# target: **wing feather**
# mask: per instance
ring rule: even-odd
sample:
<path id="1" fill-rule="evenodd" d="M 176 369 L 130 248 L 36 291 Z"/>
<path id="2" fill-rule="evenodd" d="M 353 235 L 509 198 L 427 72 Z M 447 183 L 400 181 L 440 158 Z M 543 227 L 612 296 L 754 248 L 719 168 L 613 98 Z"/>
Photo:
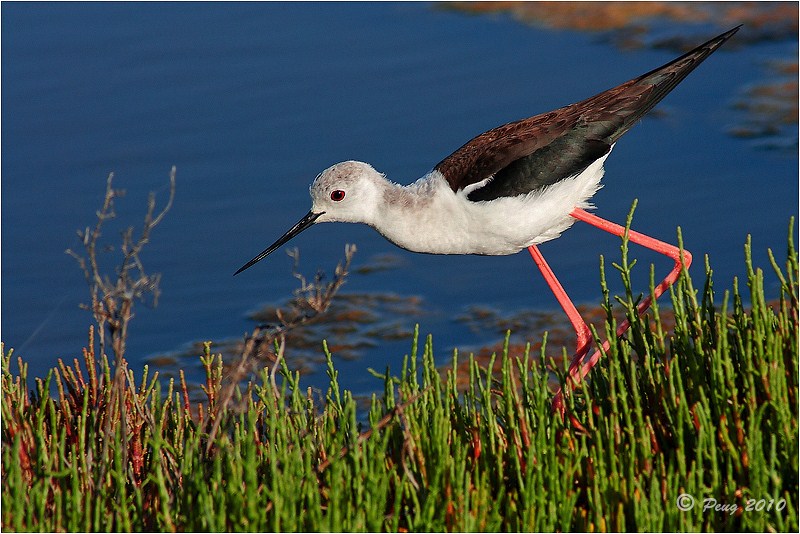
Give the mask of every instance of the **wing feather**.
<path id="1" fill-rule="evenodd" d="M 434 167 L 443 175 L 454 192 L 469 190 L 468 199 L 477 201 L 528 193 L 577 174 L 608 152 L 613 144 L 685 78 L 695 68 L 741 27 L 737 26 L 661 67 L 580 102 L 553 111 L 503 125 L 478 135 Z"/>

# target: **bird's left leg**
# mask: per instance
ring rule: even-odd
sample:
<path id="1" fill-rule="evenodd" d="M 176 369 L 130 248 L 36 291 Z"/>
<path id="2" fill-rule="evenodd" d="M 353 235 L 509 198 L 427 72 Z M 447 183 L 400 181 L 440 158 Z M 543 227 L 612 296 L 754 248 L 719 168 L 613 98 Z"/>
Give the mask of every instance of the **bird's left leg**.
<path id="1" fill-rule="evenodd" d="M 657 299 L 676 281 L 682 269 L 690 267 L 692 255 L 687 251 L 598 217 L 582 209 L 576 208 L 571 212 L 571 216 L 586 223 L 618 236 L 627 235 L 628 240 L 671 258 L 675 262 L 672 270 L 654 289 L 652 296 L 649 295 L 641 301 L 637 307 L 637 315 L 642 315 L 650 306 L 653 298 Z M 599 348 L 587 360 L 584 353 L 577 352 L 574 356 L 568 373 L 570 385 L 574 387 L 585 377 L 601 357 L 602 352 Z M 563 391 L 559 390 L 553 401 L 553 409 L 563 413 Z M 626 319 L 618 328 L 616 332 L 617 338 L 630 328 L 630 322 Z M 610 340 L 606 340 L 603 344 L 603 351 L 607 351 L 610 346 Z"/>
<path id="2" fill-rule="evenodd" d="M 527 248 L 531 256 L 560 305 L 568 317 L 576 333 L 577 341 L 577 346 L 575 355 L 573 359 L 579 355 L 582 356 L 588 351 L 592 339 L 592 335 L 590 329 L 580 315 L 575 306 L 558 280 L 536 245 L 533 245 Z"/>

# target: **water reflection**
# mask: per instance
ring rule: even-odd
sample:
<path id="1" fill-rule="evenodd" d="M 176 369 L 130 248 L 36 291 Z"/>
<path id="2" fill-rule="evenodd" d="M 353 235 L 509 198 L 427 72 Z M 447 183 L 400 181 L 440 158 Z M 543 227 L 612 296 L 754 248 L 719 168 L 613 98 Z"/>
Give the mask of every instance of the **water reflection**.
<path id="1" fill-rule="evenodd" d="M 326 274 L 319 271 L 313 279 L 308 279 L 297 272 L 295 264 L 294 276 L 300 280 L 300 286 L 294 294 L 277 303 L 268 303 L 247 315 L 255 328 L 268 329 L 293 324 L 286 331 L 284 356 L 290 368 L 303 374 L 317 371 L 319 365 L 326 361 L 320 342 L 326 340 L 329 351 L 342 361 L 359 359 L 366 350 L 377 347 L 388 341 L 411 339 L 415 322 L 426 315 L 424 302 L 421 296 L 381 292 L 337 292 L 326 309 L 308 322 L 301 322 L 296 319 L 306 314 L 308 306 L 307 297 L 325 284 Z M 203 353 L 204 341 L 197 341 L 178 351 L 153 355 L 147 359 L 148 363 L 166 371 L 165 377 L 176 377 L 179 369 L 189 366 L 197 367 L 198 356 Z M 375 255 L 367 261 L 353 266 L 349 276 L 364 276 L 397 268 L 403 262 L 393 254 Z M 234 365 L 244 349 L 245 338 L 234 337 L 213 342 L 212 352 L 221 354 L 227 366 Z M 191 378 L 200 379 L 202 375 L 193 373 Z"/>

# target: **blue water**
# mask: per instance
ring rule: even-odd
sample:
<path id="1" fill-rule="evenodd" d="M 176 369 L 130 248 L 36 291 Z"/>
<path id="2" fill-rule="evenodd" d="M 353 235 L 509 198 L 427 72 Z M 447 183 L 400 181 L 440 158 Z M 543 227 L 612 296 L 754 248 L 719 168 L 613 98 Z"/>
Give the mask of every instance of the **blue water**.
<path id="1" fill-rule="evenodd" d="M 112 244 L 123 225 L 140 224 L 149 190 L 166 199 L 169 168 L 177 165 L 177 194 L 173 210 L 156 230 L 143 258 L 148 271 L 162 273 L 162 294 L 157 309 L 137 308 L 128 344 L 128 358 L 135 369 L 151 355 L 180 349 L 194 341 L 235 338 L 254 326 L 245 315 L 265 302 L 281 301 L 296 287 L 289 259 L 280 252 L 234 279 L 230 274 L 292 225 L 309 208 L 307 185 L 324 167 L 347 158 L 369 161 L 396 182 L 410 183 L 471 137 L 491 127 L 579 100 L 662 64 L 678 54 L 662 50 L 619 51 L 591 34 L 530 28 L 504 17 L 468 16 L 421 3 L 246 4 L 26 4 L 2 4 L 2 340 L 30 363 L 32 375 L 41 375 L 61 357 L 71 362 L 85 344 L 90 315 L 77 307 L 88 298 L 82 274 L 63 249 L 80 247 L 74 230 L 93 223 L 108 172 L 128 195 L 116 204 L 120 223 L 104 232 Z M 742 116 L 730 103 L 763 76 L 763 62 L 778 56 L 797 57 L 797 42 L 723 48 L 691 75 L 660 107 L 667 115 L 644 120 L 620 141 L 606 164 L 605 186 L 595 198 L 598 215 L 622 222 L 634 198 L 640 199 L 634 227 L 672 242 L 679 224 L 701 274 L 703 253 L 710 254 L 718 287 L 729 287 L 732 277 L 743 272 L 743 241 L 751 232 L 757 263 L 766 267 L 766 247 L 784 252 L 788 219 L 798 211 L 798 163 L 796 151 L 766 150 L 725 133 Z M 388 252 L 400 258 L 399 268 L 349 279 L 345 290 L 421 296 L 428 313 L 420 319 L 422 333 L 432 333 L 443 358 L 456 343 L 478 344 L 497 336 L 474 334 L 452 319 L 473 302 L 503 310 L 556 308 L 553 298 L 525 254 L 506 257 L 422 256 L 397 249 L 367 227 L 341 224 L 316 226 L 297 239 L 303 270 L 332 269 L 347 242 L 358 244 L 357 263 Z M 599 302 L 598 255 L 617 258 L 618 240 L 579 224 L 560 239 L 541 247 L 575 301 Z M 356 361 L 341 362 L 343 384 L 358 389 L 380 388 L 364 369 L 397 367 L 410 342 L 402 340 L 371 349 Z M 641 262 L 656 261 L 660 272 L 670 269 L 666 261 L 641 252 Z"/>

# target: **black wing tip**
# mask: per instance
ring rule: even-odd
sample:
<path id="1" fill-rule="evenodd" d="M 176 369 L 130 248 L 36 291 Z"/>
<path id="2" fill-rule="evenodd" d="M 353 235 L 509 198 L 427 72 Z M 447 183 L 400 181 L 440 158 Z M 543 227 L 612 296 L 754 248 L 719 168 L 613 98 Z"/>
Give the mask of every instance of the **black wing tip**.
<path id="1" fill-rule="evenodd" d="M 687 59 L 692 59 L 691 63 L 681 69 L 687 74 L 714 52 L 734 35 L 742 28 L 743 24 L 740 24 L 724 32 L 693 48 L 681 56 L 660 67 L 638 77 L 637 80 L 641 80 L 645 79 L 651 75 L 674 66 L 682 64 Z"/>
<path id="2" fill-rule="evenodd" d="M 712 48 L 712 50 L 717 48 L 739 31 L 743 26 L 745 24 L 739 24 L 731 29 L 711 39 L 700 47 L 707 47 Z"/>
<path id="3" fill-rule="evenodd" d="M 744 26 L 740 24 L 695 47 L 681 56 L 632 80 L 626 84 L 637 85 L 642 83 L 652 85 L 655 90 L 648 105 L 643 107 L 635 116 L 637 120 L 646 113 L 668 94 L 696 68 Z M 618 138 L 629 129 L 625 129 L 615 137 Z"/>
<path id="4" fill-rule="evenodd" d="M 744 25 L 744 23 L 741 23 L 724 33 L 719 36 L 721 37 L 728 38 L 734 34 L 741 29 Z"/>
<path id="5" fill-rule="evenodd" d="M 739 24 L 687 52 L 683 55 L 624 84 L 622 86 L 643 82 L 647 82 L 663 87 L 648 105 L 642 107 L 633 117 L 629 124 L 616 134 L 607 139 L 608 144 L 612 144 L 627 131 L 637 120 L 651 109 L 693 70 L 742 28 L 744 24 Z M 457 192 L 472 184 L 486 178 L 480 175 L 477 180 L 465 182 L 465 176 L 474 165 L 476 157 L 471 154 L 464 154 L 465 150 L 477 151 L 474 142 L 488 132 L 484 132 L 466 143 L 461 147 L 437 164 L 433 169 L 443 175 L 453 192 Z M 499 185 L 490 181 L 482 187 L 469 192 L 468 198 L 473 201 L 489 199 L 488 192 Z M 677 76 L 672 76 L 662 84 L 655 80 L 647 80 L 652 76 L 663 72 L 680 64 Z M 582 104 L 608 92 L 606 91 L 571 106 Z M 681 64 L 687 59 L 691 60 L 685 64 Z M 621 86 L 612 89 L 617 89 Z"/>

